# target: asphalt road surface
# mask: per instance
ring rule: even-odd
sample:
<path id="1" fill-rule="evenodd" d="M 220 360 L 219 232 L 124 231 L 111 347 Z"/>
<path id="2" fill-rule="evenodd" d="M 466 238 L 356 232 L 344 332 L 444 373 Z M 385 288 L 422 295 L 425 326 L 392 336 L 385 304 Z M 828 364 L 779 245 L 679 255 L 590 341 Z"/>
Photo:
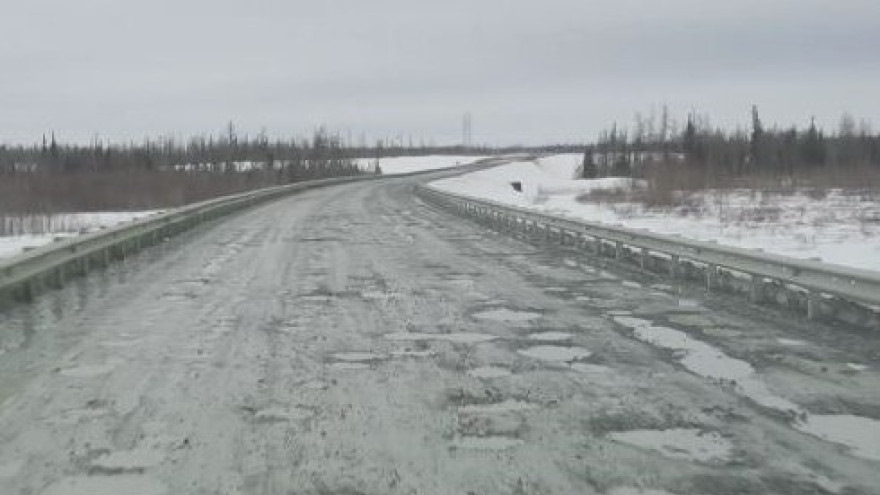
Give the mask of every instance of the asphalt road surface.
<path id="1" fill-rule="evenodd" d="M 641 276 L 572 252 L 509 237 L 426 205 L 411 190 L 423 177 L 354 184 L 309 191 L 207 225 L 0 316 L 0 494 L 606 494 L 880 493 L 880 337 L 876 334 L 826 327 Z"/>

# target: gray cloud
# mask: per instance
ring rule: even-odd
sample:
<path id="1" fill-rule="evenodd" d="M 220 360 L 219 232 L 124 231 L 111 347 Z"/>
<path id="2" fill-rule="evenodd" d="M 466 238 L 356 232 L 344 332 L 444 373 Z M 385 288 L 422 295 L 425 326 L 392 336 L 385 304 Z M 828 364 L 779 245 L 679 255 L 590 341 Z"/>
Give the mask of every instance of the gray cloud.
<path id="1" fill-rule="evenodd" d="M 823 0 L 743 0 L 723 3 L 689 0 L 599 2 L 588 0 L 444 0 L 208 1 L 45 0 L 6 6 L 0 24 L 0 141 L 33 141 L 52 128 L 65 138 L 84 140 L 96 133 L 115 139 L 132 139 L 163 133 L 191 133 L 218 130 L 228 119 L 253 132 L 264 126 L 274 135 L 302 132 L 321 124 L 369 136 L 407 135 L 456 142 L 462 113 L 473 113 L 477 140 L 496 143 L 584 140 L 611 121 L 630 121 L 634 113 L 667 103 L 679 116 L 694 108 L 710 113 L 719 124 L 736 125 L 747 121 L 750 104 L 757 103 L 766 117 L 784 124 L 804 123 L 813 115 L 830 127 L 845 110 L 876 121 L 880 115 L 876 88 L 880 87 L 880 5 L 874 0 L 834 2 Z"/>

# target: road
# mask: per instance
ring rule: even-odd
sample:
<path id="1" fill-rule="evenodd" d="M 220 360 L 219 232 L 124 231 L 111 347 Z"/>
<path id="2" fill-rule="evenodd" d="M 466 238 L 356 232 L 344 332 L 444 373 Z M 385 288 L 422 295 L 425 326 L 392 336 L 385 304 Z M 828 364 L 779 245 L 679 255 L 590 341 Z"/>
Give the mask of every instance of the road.
<path id="1" fill-rule="evenodd" d="M 0 316 L 0 494 L 590 494 L 880 493 L 880 465 L 871 418 L 880 418 L 880 338 L 875 334 L 825 327 L 642 277 L 574 253 L 505 236 L 426 205 L 412 194 L 412 185 L 425 178 L 412 177 L 308 191 L 200 228 Z"/>

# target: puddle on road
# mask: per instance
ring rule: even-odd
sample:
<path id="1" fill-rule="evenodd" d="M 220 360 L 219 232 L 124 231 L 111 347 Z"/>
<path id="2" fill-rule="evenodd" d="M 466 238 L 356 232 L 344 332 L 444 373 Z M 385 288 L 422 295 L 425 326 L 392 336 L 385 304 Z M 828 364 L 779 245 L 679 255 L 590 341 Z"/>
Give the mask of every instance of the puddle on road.
<path id="1" fill-rule="evenodd" d="M 622 286 L 629 288 L 633 288 L 638 289 L 643 288 L 643 285 L 637 282 L 627 280 L 623 280 L 625 281 L 622 281 Z"/>
<path id="2" fill-rule="evenodd" d="M 675 351 L 684 355 L 679 359 L 680 364 L 693 373 L 708 379 L 732 381 L 736 383 L 738 392 L 763 406 L 787 412 L 791 411 L 798 412 L 801 408 L 794 403 L 772 393 L 763 381 L 755 376 L 755 370 L 750 363 L 729 356 L 719 349 L 694 338 L 684 332 L 666 327 L 653 326 L 651 321 L 639 318 L 623 317 L 614 317 L 613 320 L 620 325 L 630 328 L 637 339 L 658 347 Z"/>
<path id="3" fill-rule="evenodd" d="M 499 437 L 464 437 L 457 440 L 452 443 L 452 448 L 466 450 L 502 451 L 511 449 L 521 445 L 525 442 L 517 438 Z"/>
<path id="4" fill-rule="evenodd" d="M 846 363 L 846 366 L 850 369 L 856 371 L 864 371 L 870 368 L 869 367 L 869 366 L 861 364 L 855 363 Z"/>
<path id="5" fill-rule="evenodd" d="M 731 443 L 716 432 L 703 432 L 698 429 L 682 429 L 654 430 L 636 430 L 610 433 L 609 437 L 615 441 L 637 447 L 655 451 L 668 458 L 704 462 L 726 462 L 730 460 L 733 448 Z"/>
<path id="6" fill-rule="evenodd" d="M 557 342 L 568 341 L 572 339 L 573 335 L 569 333 L 561 332 L 544 332 L 540 333 L 533 333 L 528 336 L 528 339 L 538 341 L 546 341 Z"/>
<path id="7" fill-rule="evenodd" d="M 531 347 L 517 351 L 520 354 L 532 358 L 546 361 L 557 362 L 564 362 L 569 363 L 580 359 L 584 359 L 590 356 L 591 352 L 586 349 L 578 347 L 570 347 L 546 345 Z"/>
<path id="8" fill-rule="evenodd" d="M 507 369 L 501 367 L 487 366 L 470 370 L 466 373 L 473 377 L 484 379 L 499 378 L 509 376 L 513 373 Z"/>
<path id="9" fill-rule="evenodd" d="M 801 346 L 805 346 L 807 343 L 803 341 L 794 339 L 780 338 L 775 339 L 779 344 L 787 346 L 794 346 L 796 347 Z"/>
<path id="10" fill-rule="evenodd" d="M 428 341 L 432 340 L 463 344 L 474 344 L 486 342 L 499 338 L 489 334 L 467 333 L 431 334 L 423 333 L 401 332 L 399 333 L 386 334 L 384 338 L 389 340 L 400 341 Z"/>
<path id="11" fill-rule="evenodd" d="M 720 350 L 677 330 L 653 326 L 650 321 L 636 318 L 615 317 L 614 322 L 632 329 L 636 338 L 656 346 L 685 353 L 679 362 L 691 372 L 707 378 L 730 380 L 735 382 L 737 392 L 762 406 L 795 415 L 799 419 L 792 424 L 794 428 L 822 439 L 847 446 L 853 456 L 880 461 L 880 420 L 852 415 L 813 415 L 798 405 L 773 393 L 764 381 L 757 376 L 753 367 L 748 362 L 729 357 Z"/>
<path id="12" fill-rule="evenodd" d="M 103 364 L 86 365 L 62 369 L 58 372 L 63 376 L 74 378 L 89 378 L 110 373 L 112 371 L 124 361 L 117 359 L 112 359 Z"/>
<path id="13" fill-rule="evenodd" d="M 78 476 L 63 478 L 49 486 L 41 495 L 116 495 L 126 493 L 142 495 L 166 495 L 166 487 L 160 481 L 148 476 L 134 474 L 115 476 Z"/>
<path id="14" fill-rule="evenodd" d="M 113 452 L 100 456 L 89 464 L 93 472 L 105 474 L 116 474 L 136 472 L 141 472 L 147 468 L 150 468 L 158 465 L 163 461 L 165 456 L 161 453 L 153 450 L 141 449 Z"/>
<path id="15" fill-rule="evenodd" d="M 849 448 L 852 455 L 869 460 L 880 461 L 880 421 L 874 419 L 850 415 L 810 415 L 806 420 L 796 422 L 794 426 L 798 430 L 834 443 L 841 444 Z"/>
<path id="16" fill-rule="evenodd" d="M 532 321 L 541 317 L 540 313 L 525 311 L 516 311 L 505 308 L 498 309 L 479 312 L 474 314 L 473 318 L 481 320 L 488 320 L 506 323 L 527 323 Z"/>

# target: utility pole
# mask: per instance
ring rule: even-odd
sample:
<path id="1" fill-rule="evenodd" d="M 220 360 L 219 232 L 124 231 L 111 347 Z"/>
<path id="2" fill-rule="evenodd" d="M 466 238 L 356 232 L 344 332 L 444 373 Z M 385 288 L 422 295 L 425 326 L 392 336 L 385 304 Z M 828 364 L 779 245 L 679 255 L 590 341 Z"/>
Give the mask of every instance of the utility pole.
<path id="1" fill-rule="evenodd" d="M 462 126 L 462 143 L 463 147 L 468 148 L 472 146 L 472 117 L 470 113 L 466 112 L 463 117 Z"/>

